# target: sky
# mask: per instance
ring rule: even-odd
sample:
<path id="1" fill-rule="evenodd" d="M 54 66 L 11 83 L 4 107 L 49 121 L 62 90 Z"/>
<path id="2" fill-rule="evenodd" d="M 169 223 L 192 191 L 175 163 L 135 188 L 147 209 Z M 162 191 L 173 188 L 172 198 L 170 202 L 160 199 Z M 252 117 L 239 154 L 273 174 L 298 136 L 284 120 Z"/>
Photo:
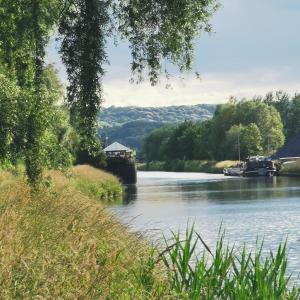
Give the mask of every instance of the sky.
<path id="1" fill-rule="evenodd" d="M 283 90 L 293 94 L 300 91 L 300 61 L 299 57 L 300 41 L 299 35 L 300 21 L 300 0 L 220 0 L 222 6 L 212 19 L 213 34 L 203 34 L 195 40 L 195 55 L 194 70 L 200 73 L 201 79 L 197 79 L 194 72 L 178 75 L 175 70 L 170 80 L 171 88 L 166 89 L 166 82 L 163 77 L 159 84 L 153 88 L 147 81 L 138 85 L 130 83 L 130 53 L 126 42 L 121 42 L 117 48 L 112 43 L 108 44 L 107 49 L 110 65 L 106 66 L 107 73 L 104 79 L 104 106 L 153 106 L 186 105 L 205 103 L 209 104 L 224 103 L 232 96 L 239 98 L 249 98 L 260 95 L 265 95 L 268 91 Z M 47 62 L 55 64 L 65 85 L 67 85 L 66 73 L 57 53 L 57 46 L 53 39 L 48 48 Z"/>

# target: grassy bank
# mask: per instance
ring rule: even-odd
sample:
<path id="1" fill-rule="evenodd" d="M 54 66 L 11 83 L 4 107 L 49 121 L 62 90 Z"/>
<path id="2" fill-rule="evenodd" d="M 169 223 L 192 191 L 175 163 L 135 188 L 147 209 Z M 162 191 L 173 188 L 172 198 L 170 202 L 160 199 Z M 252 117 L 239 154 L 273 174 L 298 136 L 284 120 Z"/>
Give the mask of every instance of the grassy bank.
<path id="1" fill-rule="evenodd" d="M 97 198 L 108 193 L 103 191 L 103 187 L 109 182 L 114 189 L 108 189 L 110 194 L 115 188 L 116 179 L 105 173 L 86 166 L 74 168 L 67 176 L 59 172 L 48 172 L 50 187 L 33 195 L 21 176 L 16 177 L 6 172 L 0 172 L 0 299 L 142 299 L 159 298 L 162 287 L 160 277 L 147 272 L 146 276 L 142 276 L 146 269 L 146 262 L 149 256 L 143 241 L 136 236 L 132 235 L 111 215 L 106 211 L 103 205 Z M 101 189 L 94 188 L 99 184 Z"/>
<path id="2" fill-rule="evenodd" d="M 209 173 L 222 174 L 224 169 L 235 165 L 239 162 L 235 161 L 229 161 L 229 160 L 217 162 L 218 161 L 201 161 L 195 160 L 191 161 L 187 160 L 175 160 L 173 161 L 169 161 L 163 162 L 159 161 L 155 162 L 151 162 L 147 164 L 139 164 L 138 169 L 142 171 L 158 171 L 181 172 L 202 172 Z"/>
<path id="3" fill-rule="evenodd" d="M 287 176 L 300 176 L 300 159 L 299 159 L 294 162 L 286 164 L 284 164 L 280 172 L 280 175 Z"/>
<path id="4" fill-rule="evenodd" d="M 131 234 L 127 228 L 108 212 L 99 200 L 99 196 L 111 197 L 111 193 L 115 189 L 116 179 L 108 174 L 86 166 L 73 168 L 67 175 L 54 171 L 49 172 L 47 186 L 41 191 L 33 194 L 20 174 L 16 176 L 4 171 L 0 172 L 0 299 L 144 299 L 212 299 L 264 299 L 299 299 L 298 288 L 288 287 L 289 281 L 286 272 L 286 245 L 281 246 L 275 254 L 263 255 L 259 246 L 256 252 L 248 252 L 246 248 L 241 250 L 227 247 L 221 235 L 214 252 L 203 242 L 199 234 L 191 228 L 185 235 L 174 234 L 172 238 L 161 243 L 159 247 L 154 248 L 137 234 Z M 108 192 L 102 192 L 108 182 L 110 187 Z M 203 250 L 203 254 L 197 256 L 199 247 Z"/>

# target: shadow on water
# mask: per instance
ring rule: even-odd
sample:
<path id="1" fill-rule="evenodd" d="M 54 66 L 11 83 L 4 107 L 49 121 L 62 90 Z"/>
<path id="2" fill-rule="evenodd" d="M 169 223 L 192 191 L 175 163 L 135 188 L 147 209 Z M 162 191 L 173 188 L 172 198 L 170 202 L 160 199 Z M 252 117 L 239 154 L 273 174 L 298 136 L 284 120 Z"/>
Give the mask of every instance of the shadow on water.
<path id="1" fill-rule="evenodd" d="M 136 185 L 125 185 L 124 188 L 123 203 L 124 205 L 128 205 L 136 201 L 138 196 L 138 190 Z"/>

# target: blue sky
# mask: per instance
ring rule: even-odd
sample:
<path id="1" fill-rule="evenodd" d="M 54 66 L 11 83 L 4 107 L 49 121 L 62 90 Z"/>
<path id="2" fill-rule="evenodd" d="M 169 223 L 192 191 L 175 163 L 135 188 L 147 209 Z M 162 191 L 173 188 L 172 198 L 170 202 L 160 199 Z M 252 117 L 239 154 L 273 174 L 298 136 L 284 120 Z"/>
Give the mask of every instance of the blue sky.
<path id="1" fill-rule="evenodd" d="M 158 86 L 152 87 L 146 82 L 137 86 L 129 83 L 130 73 L 130 54 L 126 43 L 121 43 L 116 49 L 110 42 L 107 49 L 110 61 L 104 83 L 105 106 L 115 105 L 122 106 L 128 105 L 149 106 L 155 106 L 226 102 L 230 96 L 243 97 L 251 97 L 257 95 L 263 95 L 269 91 L 282 89 L 291 93 L 300 92 L 300 62 L 299 55 L 300 41 L 298 29 L 300 28 L 300 0 L 221 0 L 222 6 L 212 19 L 214 34 L 204 34 L 195 41 L 195 60 L 194 69 L 200 73 L 202 80 L 197 80 L 193 73 L 185 74 L 183 79 L 175 73 L 171 80 L 172 89 L 165 89 L 166 82 L 163 78 Z M 47 62 L 55 62 L 60 72 L 62 80 L 66 83 L 64 69 L 60 62 L 53 42 L 49 47 Z"/>

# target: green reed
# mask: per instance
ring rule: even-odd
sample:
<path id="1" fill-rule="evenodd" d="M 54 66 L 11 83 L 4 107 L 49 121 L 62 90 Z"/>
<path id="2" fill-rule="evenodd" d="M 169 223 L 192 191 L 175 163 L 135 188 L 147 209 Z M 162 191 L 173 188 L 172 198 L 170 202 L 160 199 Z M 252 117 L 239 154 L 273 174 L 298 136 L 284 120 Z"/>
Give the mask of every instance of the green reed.
<path id="1" fill-rule="evenodd" d="M 213 253 L 193 227 L 186 229 L 184 240 L 181 240 L 179 233 L 173 233 L 172 244 L 166 240 L 166 249 L 160 256 L 167 268 L 171 287 L 175 292 L 179 299 L 203 299 L 207 300 L 212 299 L 222 299 L 239 300 L 248 299 L 255 300 L 300 299 L 300 287 L 292 286 L 290 280 L 291 277 L 287 275 L 287 255 L 286 242 L 280 245 L 275 253 L 271 251 L 267 254 L 263 253 L 263 243 L 257 243 L 255 251 L 248 251 L 245 245 L 241 251 L 236 251 L 235 248 L 224 244 L 224 233 L 220 234 Z M 204 249 L 203 254 L 197 257 L 196 252 L 200 243 Z"/>

